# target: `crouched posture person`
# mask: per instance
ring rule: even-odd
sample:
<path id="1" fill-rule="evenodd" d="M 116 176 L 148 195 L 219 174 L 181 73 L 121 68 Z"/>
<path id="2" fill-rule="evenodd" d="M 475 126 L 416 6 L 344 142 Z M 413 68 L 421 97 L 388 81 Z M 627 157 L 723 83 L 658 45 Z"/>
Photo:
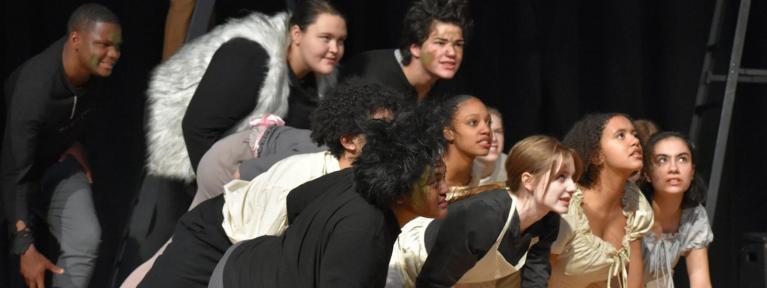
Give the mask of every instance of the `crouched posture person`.
<path id="1" fill-rule="evenodd" d="M 361 124 L 370 119 L 389 119 L 398 112 L 403 101 L 403 96 L 383 86 L 350 79 L 340 85 L 321 101 L 312 115 L 312 139 L 319 145 L 327 146 L 326 151 L 296 155 L 283 159 L 250 181 L 235 180 L 225 186 L 225 194 L 205 201 L 183 216 L 176 227 L 172 241 L 166 250 L 158 259 L 141 284 L 147 287 L 206 287 L 215 265 L 232 244 L 265 235 L 280 235 L 287 225 L 285 202 L 288 192 L 301 184 L 327 174 L 350 167 L 361 153 L 365 138 Z M 131 287 L 131 283 L 123 283 L 123 287 Z"/>
<path id="2" fill-rule="evenodd" d="M 445 196 L 447 189 L 444 181 L 445 167 L 441 159 L 444 142 L 441 133 L 444 121 L 436 121 L 426 113 L 400 113 L 391 127 L 379 121 L 368 127 L 364 149 L 352 168 L 341 170 L 306 183 L 291 191 L 287 199 L 288 227 L 281 236 L 265 236 L 241 242 L 229 249 L 214 271 L 209 287 L 383 287 L 392 246 L 403 225 L 418 216 L 438 218 L 444 217 L 447 207 Z"/>
<path id="3" fill-rule="evenodd" d="M 29 287 L 44 287 L 45 271 L 53 272 L 53 285 L 57 287 L 88 287 L 96 261 L 101 233 L 91 193 L 91 176 L 82 146 L 78 141 L 84 133 L 82 124 L 101 98 L 96 96 L 99 78 L 108 77 L 120 56 L 121 28 L 117 17 L 105 7 L 97 4 L 86 4 L 79 7 L 71 14 L 68 24 L 68 34 L 22 65 L 7 80 L 5 87 L 8 98 L 8 113 L 1 155 L 0 181 L 10 232 L 13 236 L 12 253 L 20 257 L 20 272 Z M 61 253 L 55 265 L 39 251 L 33 235 L 40 236 L 45 225 L 60 244 Z"/>

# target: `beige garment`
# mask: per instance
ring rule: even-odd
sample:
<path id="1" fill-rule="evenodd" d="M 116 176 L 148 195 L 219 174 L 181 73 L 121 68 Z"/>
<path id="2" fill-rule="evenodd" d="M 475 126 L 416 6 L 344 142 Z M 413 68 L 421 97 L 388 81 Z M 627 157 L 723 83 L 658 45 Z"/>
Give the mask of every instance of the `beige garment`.
<path id="1" fill-rule="evenodd" d="M 390 261 L 386 287 L 415 287 L 415 281 L 428 255 L 425 243 L 425 232 L 428 225 L 434 219 L 419 217 L 405 224 L 395 244 Z M 495 242 L 484 256 L 468 271 L 460 278 L 455 287 L 467 288 L 492 287 L 519 287 L 521 282 L 519 270 L 524 266 L 527 254 L 523 255 L 515 265 L 506 261 L 505 257 L 497 250 L 510 225 L 512 219 L 516 212 L 517 199 L 512 193 L 508 193 L 513 200 L 507 220 Z M 530 248 L 539 241 L 537 236 L 530 241 Z"/>
<path id="2" fill-rule="evenodd" d="M 224 187 L 224 195 L 225 201 L 222 211 L 224 218 L 222 226 L 232 244 L 265 235 L 280 235 L 287 227 L 287 215 L 286 198 L 289 192 L 298 186 L 327 174 L 340 170 L 339 161 L 328 151 L 295 155 L 282 160 L 276 163 L 268 170 L 249 181 L 233 180 Z"/>
<path id="3" fill-rule="evenodd" d="M 587 218 L 581 206 L 583 199 L 583 193 L 580 189 L 576 191 L 571 200 L 568 212 L 562 215 L 558 238 L 553 244 L 551 250 L 552 255 L 557 255 L 556 263 L 552 268 L 552 275 L 549 282 L 549 287 L 565 287 L 569 288 L 590 287 L 627 287 L 627 265 L 630 258 L 630 242 L 639 239 L 650 230 L 653 224 L 653 212 L 651 207 L 636 185 L 632 184 L 627 184 L 622 200 L 623 206 L 623 213 L 627 218 L 624 235 L 620 249 L 616 249 L 613 245 L 592 234 Z"/>

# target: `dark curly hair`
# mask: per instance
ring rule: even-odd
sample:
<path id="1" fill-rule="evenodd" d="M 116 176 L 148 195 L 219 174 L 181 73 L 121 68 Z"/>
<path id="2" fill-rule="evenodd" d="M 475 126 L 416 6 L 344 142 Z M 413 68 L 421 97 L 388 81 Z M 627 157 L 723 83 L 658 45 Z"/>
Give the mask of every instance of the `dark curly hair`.
<path id="1" fill-rule="evenodd" d="M 600 113 L 596 114 L 588 114 L 575 123 L 564 137 L 563 144 L 575 150 L 579 155 L 584 165 L 583 173 L 577 183 L 586 188 L 590 188 L 597 182 L 598 174 L 601 169 L 598 165 L 594 164 L 594 160 L 600 150 L 600 140 L 605 127 L 610 119 L 617 116 L 621 116 L 625 117 L 631 121 L 630 116 L 620 113 Z"/>
<path id="2" fill-rule="evenodd" d="M 692 164 L 696 163 L 695 158 L 696 152 L 694 147 L 686 136 L 678 132 L 670 131 L 654 133 L 649 139 L 644 150 L 644 161 L 645 163 L 643 171 L 649 175 L 651 167 L 653 167 L 653 160 L 654 150 L 657 143 L 663 140 L 674 138 L 682 140 L 686 145 L 690 153 Z M 707 187 L 703 179 L 696 174 L 692 180 L 689 188 L 684 194 L 681 206 L 682 209 L 695 207 L 705 201 Z M 654 193 L 654 187 L 643 177 L 639 184 L 641 189 L 647 198 L 651 200 Z"/>
<path id="3" fill-rule="evenodd" d="M 80 6 L 73 11 L 68 20 L 67 27 L 67 32 L 71 33 L 75 31 L 86 31 L 91 29 L 93 24 L 100 23 L 113 23 L 119 25 L 121 24 L 117 16 L 109 9 L 101 4 L 91 3 L 87 3 Z"/>
<path id="4" fill-rule="evenodd" d="M 468 42 L 470 31 L 473 25 L 469 15 L 469 10 L 467 1 L 463 0 L 421 0 L 413 3 L 404 17 L 399 49 L 402 56 L 402 65 L 408 65 L 412 59 L 410 48 L 411 44 L 421 45 L 428 39 L 434 21 L 453 24 L 461 28 L 465 42 Z"/>
<path id="5" fill-rule="evenodd" d="M 445 142 L 442 131 L 448 120 L 448 115 L 434 102 L 425 102 L 417 106 L 413 106 L 397 114 L 393 123 L 383 123 L 383 121 L 370 121 L 365 133 L 367 141 L 360 156 L 353 165 L 357 190 L 368 202 L 382 209 L 389 209 L 390 205 L 400 197 L 409 195 L 413 192 L 413 188 L 428 166 L 433 166 L 441 159 L 445 149 Z"/>
<path id="6" fill-rule="evenodd" d="M 326 145 L 331 153 L 338 159 L 345 151 L 340 141 L 341 136 L 356 135 L 363 133 L 363 125 L 373 114 L 382 110 L 387 110 L 394 114 L 406 103 L 405 96 L 391 88 L 355 77 L 347 80 L 340 84 L 321 100 L 310 117 L 311 123 L 311 139 L 319 145 Z"/>

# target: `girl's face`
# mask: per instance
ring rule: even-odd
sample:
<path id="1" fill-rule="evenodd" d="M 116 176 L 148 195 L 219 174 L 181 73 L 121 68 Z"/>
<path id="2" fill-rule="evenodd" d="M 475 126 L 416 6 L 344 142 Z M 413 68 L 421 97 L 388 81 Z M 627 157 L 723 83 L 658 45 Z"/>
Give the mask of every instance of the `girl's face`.
<path id="1" fill-rule="evenodd" d="M 414 186 L 413 191 L 410 196 L 405 198 L 406 204 L 413 213 L 419 216 L 423 217 L 439 219 L 444 218 L 447 214 L 448 204 L 446 198 L 446 194 L 448 190 L 445 178 L 445 173 L 446 169 L 443 160 L 438 160 L 434 167 L 427 167 L 419 180 Z"/>
<path id="2" fill-rule="evenodd" d="M 671 137 L 659 141 L 654 146 L 651 160 L 652 165 L 647 176 L 653 186 L 655 193 L 683 194 L 689 189 L 694 175 L 694 166 L 691 153 L 685 141 L 676 137 Z"/>
<path id="3" fill-rule="evenodd" d="M 495 114 L 490 113 L 492 122 L 491 123 L 492 142 L 490 147 L 489 152 L 486 156 L 479 157 L 480 160 L 491 163 L 496 161 L 503 152 L 504 146 L 504 133 L 502 121 L 500 117 Z"/>
<path id="4" fill-rule="evenodd" d="M 575 172 L 575 167 L 573 159 L 569 156 L 564 159 L 560 160 L 560 166 L 554 171 L 538 176 L 539 185 L 534 191 L 535 201 L 556 213 L 560 214 L 567 213 L 570 200 L 577 187 L 573 176 Z M 556 173 L 555 177 L 550 177 L 550 173 Z M 546 183 L 549 178 L 551 181 Z"/>
<path id="5" fill-rule="evenodd" d="M 332 72 L 336 64 L 340 61 L 344 54 L 344 42 L 347 36 L 346 22 L 341 16 L 325 13 L 320 13 L 313 24 L 308 25 L 303 32 L 298 26 L 291 27 L 291 39 L 294 46 L 298 48 L 301 59 L 297 60 L 307 69 L 318 74 L 328 74 Z"/>
<path id="6" fill-rule="evenodd" d="M 609 120 L 602 133 L 600 141 L 600 149 L 597 159 L 592 160 L 605 167 L 609 167 L 621 171 L 625 171 L 628 176 L 642 168 L 642 148 L 633 125 L 626 117 L 618 115 L 613 117 Z"/>
<path id="7" fill-rule="evenodd" d="M 445 137 L 452 146 L 466 154 L 474 157 L 487 155 L 493 142 L 490 132 L 490 126 L 491 118 L 484 104 L 477 98 L 472 97 L 459 103 L 451 121 L 451 127 L 445 129 Z"/>
<path id="8" fill-rule="evenodd" d="M 413 44 L 410 49 L 412 54 L 428 73 L 439 79 L 452 79 L 460 67 L 462 61 L 464 41 L 462 30 L 458 25 L 436 21 L 434 21 L 428 38 L 420 46 Z"/>

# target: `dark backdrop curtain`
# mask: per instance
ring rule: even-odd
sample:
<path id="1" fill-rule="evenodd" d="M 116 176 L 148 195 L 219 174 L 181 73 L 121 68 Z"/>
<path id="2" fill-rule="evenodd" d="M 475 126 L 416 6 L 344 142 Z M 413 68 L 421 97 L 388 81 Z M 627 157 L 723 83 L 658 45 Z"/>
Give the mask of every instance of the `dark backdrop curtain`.
<path id="1" fill-rule="evenodd" d="M 572 123 L 586 113 L 615 111 L 653 120 L 664 129 L 686 132 L 689 128 L 697 85 L 715 0 L 653 0 L 585 1 L 543 0 L 475 1 L 471 3 L 475 26 L 458 78 L 463 91 L 476 95 L 505 115 L 507 149 L 516 141 L 530 134 L 546 134 L 562 137 Z M 122 20 L 124 41 L 122 58 L 109 82 L 110 103 L 92 126 L 88 144 L 95 175 L 94 193 L 103 230 L 102 255 L 92 287 L 106 287 L 116 248 L 141 178 L 144 154 L 143 118 L 148 72 L 160 61 L 162 38 L 167 1 L 147 0 L 99 1 L 113 9 Z M 767 172 L 763 163 L 767 157 L 764 147 L 767 133 L 765 86 L 741 84 L 736 102 L 725 173 L 714 230 L 716 236 L 710 252 L 711 272 L 715 287 L 740 286 L 739 249 L 744 231 L 766 231 L 766 208 Z M 34 1 L 4 1 L 0 51 L 3 80 L 18 65 L 63 35 L 68 14 L 83 1 Z M 349 32 L 345 59 L 367 49 L 390 48 L 398 44 L 402 17 L 411 1 L 399 0 L 377 1 L 334 0 L 347 16 Z M 767 2 L 754 0 L 743 66 L 767 68 Z M 708 177 L 718 114 L 716 110 L 709 112 L 699 151 L 698 173 Z M 225 8 L 221 15 L 242 15 L 242 9 L 255 7 L 254 1 L 220 1 Z M 724 35 L 732 35 L 735 1 L 729 1 Z M 283 0 L 258 2 L 270 11 L 285 4 Z M 724 67 L 723 57 L 719 57 L 719 66 Z M 722 95 L 721 91 L 714 90 L 711 95 Z"/>

